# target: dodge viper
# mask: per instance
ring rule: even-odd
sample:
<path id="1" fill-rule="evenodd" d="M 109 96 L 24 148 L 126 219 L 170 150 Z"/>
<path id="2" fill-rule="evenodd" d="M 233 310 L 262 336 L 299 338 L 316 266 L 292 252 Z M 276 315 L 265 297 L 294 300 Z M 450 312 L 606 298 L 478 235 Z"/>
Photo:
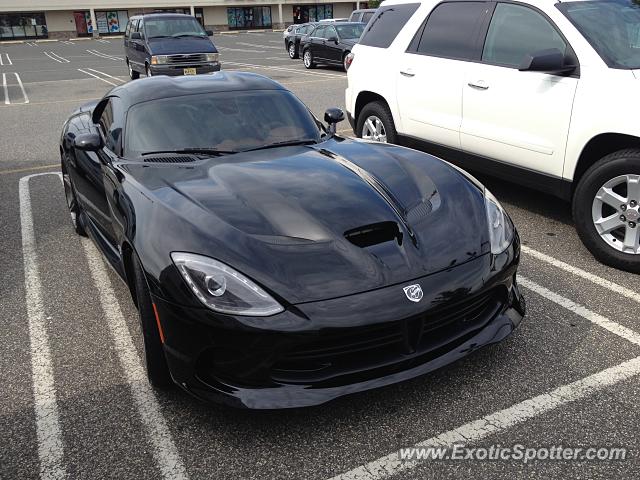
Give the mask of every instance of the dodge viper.
<path id="1" fill-rule="evenodd" d="M 178 385 L 200 399 L 256 409 L 314 406 L 344 395 L 411 379 L 467 356 L 479 348 L 505 339 L 521 322 L 526 308 L 515 278 L 520 255 L 519 237 L 511 220 L 496 198 L 470 175 L 433 156 L 403 147 L 344 138 L 336 134 L 336 124 L 345 117 L 340 109 L 329 108 L 322 124 L 295 95 L 273 80 L 250 73 L 222 72 L 206 77 L 152 77 L 117 86 L 100 99 L 78 108 L 65 122 L 59 139 L 64 188 L 72 223 L 78 235 L 88 235 L 128 287 L 139 312 L 148 379 L 157 389 Z"/>

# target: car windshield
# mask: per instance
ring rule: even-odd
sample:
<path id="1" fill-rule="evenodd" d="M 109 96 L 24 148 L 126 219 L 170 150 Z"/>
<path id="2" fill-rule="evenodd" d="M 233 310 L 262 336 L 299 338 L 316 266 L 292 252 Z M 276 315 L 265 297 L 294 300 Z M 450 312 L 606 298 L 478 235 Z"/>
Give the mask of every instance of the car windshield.
<path id="1" fill-rule="evenodd" d="M 342 25 L 336 24 L 335 27 L 337 31 L 340 38 L 345 39 L 358 39 L 362 35 L 364 28 L 364 24 L 360 24 Z"/>
<path id="2" fill-rule="evenodd" d="M 613 68 L 634 69 L 640 68 L 640 4 L 633 0 L 602 0 L 594 1 L 567 2 L 558 5 L 558 7 L 578 29 L 608 65 Z"/>
<path id="3" fill-rule="evenodd" d="M 171 18 L 154 18 L 145 20 L 145 28 L 147 39 L 158 38 L 186 36 L 206 37 L 207 35 L 205 31 L 195 18 L 189 17 L 182 18 L 180 17 L 175 17 Z"/>
<path id="4" fill-rule="evenodd" d="M 125 133 L 125 154 L 129 157 L 136 157 L 148 152 L 169 151 L 196 149 L 213 149 L 228 152 L 256 149 L 278 143 L 305 141 L 319 141 L 321 132 L 315 120 L 302 102 L 289 92 L 280 90 L 253 90 L 255 91 L 209 93 L 167 98 L 149 101 L 132 106 L 128 111 Z"/>

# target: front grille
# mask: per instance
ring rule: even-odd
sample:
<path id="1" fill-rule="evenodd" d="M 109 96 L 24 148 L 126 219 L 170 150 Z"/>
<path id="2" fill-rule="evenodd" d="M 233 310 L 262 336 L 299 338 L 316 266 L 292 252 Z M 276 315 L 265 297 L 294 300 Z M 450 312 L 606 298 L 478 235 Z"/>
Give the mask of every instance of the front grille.
<path id="1" fill-rule="evenodd" d="M 196 53 L 198 54 L 183 54 L 169 55 L 167 60 L 169 64 L 201 64 L 206 62 L 206 54 Z"/>
<path id="2" fill-rule="evenodd" d="M 188 156 L 165 156 L 163 157 L 152 157 L 144 158 L 144 163 L 186 163 L 193 162 L 199 159 L 194 157 Z"/>
<path id="3" fill-rule="evenodd" d="M 272 379 L 278 382 L 310 385 L 326 387 L 348 383 L 348 377 L 356 372 L 359 379 L 365 378 L 368 370 L 372 377 L 380 375 L 380 369 L 390 373 L 427 361 L 440 355 L 471 338 L 495 316 L 505 300 L 502 289 L 494 289 L 432 310 L 425 314 L 397 321 L 359 327 L 339 329 L 329 329 L 319 332 L 316 338 L 286 353 L 272 368 Z"/>

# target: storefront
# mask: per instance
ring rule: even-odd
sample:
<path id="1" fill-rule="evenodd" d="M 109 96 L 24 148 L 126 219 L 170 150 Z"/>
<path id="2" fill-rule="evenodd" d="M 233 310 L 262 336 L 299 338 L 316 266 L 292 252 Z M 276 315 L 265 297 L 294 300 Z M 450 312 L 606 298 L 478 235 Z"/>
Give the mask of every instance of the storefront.
<path id="1" fill-rule="evenodd" d="M 317 5 L 293 5 L 293 11 L 294 23 L 296 24 L 319 21 L 320 20 L 333 18 L 333 4 L 319 4 Z"/>
<path id="2" fill-rule="evenodd" d="M 230 30 L 239 29 L 251 29 L 272 28 L 271 7 L 267 6 L 260 6 L 258 7 L 233 7 L 227 8 L 227 14 L 228 26 Z"/>
<path id="3" fill-rule="evenodd" d="M 48 34 L 44 12 L 30 12 L 26 13 L 0 13 L 0 40 L 26 39 L 41 38 L 47 38 Z"/>

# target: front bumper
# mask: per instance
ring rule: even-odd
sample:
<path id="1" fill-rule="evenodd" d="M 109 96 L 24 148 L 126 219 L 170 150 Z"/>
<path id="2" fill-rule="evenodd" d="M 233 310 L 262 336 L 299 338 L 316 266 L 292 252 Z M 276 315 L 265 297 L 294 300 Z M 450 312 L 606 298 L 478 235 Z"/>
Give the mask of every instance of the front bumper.
<path id="1" fill-rule="evenodd" d="M 220 62 L 211 62 L 213 63 L 190 65 L 191 64 L 179 65 L 172 64 L 152 65 L 150 67 L 152 75 L 180 76 L 184 75 L 184 70 L 195 68 L 196 70 L 196 74 L 208 74 L 220 71 L 221 67 Z"/>
<path id="2" fill-rule="evenodd" d="M 400 285 L 331 300 L 289 306 L 283 313 L 267 318 L 224 316 L 205 309 L 180 307 L 154 296 L 166 340 L 165 351 L 173 379 L 184 389 L 200 399 L 255 409 L 290 408 L 317 405 L 344 395 L 392 384 L 427 373 L 464 357 L 484 346 L 503 340 L 518 326 L 525 313 L 525 302 L 514 279 L 520 254 L 517 237 L 511 247 L 496 257 L 487 255 L 450 269 L 406 283 L 420 283 L 425 295 L 420 303 L 408 302 Z"/>

